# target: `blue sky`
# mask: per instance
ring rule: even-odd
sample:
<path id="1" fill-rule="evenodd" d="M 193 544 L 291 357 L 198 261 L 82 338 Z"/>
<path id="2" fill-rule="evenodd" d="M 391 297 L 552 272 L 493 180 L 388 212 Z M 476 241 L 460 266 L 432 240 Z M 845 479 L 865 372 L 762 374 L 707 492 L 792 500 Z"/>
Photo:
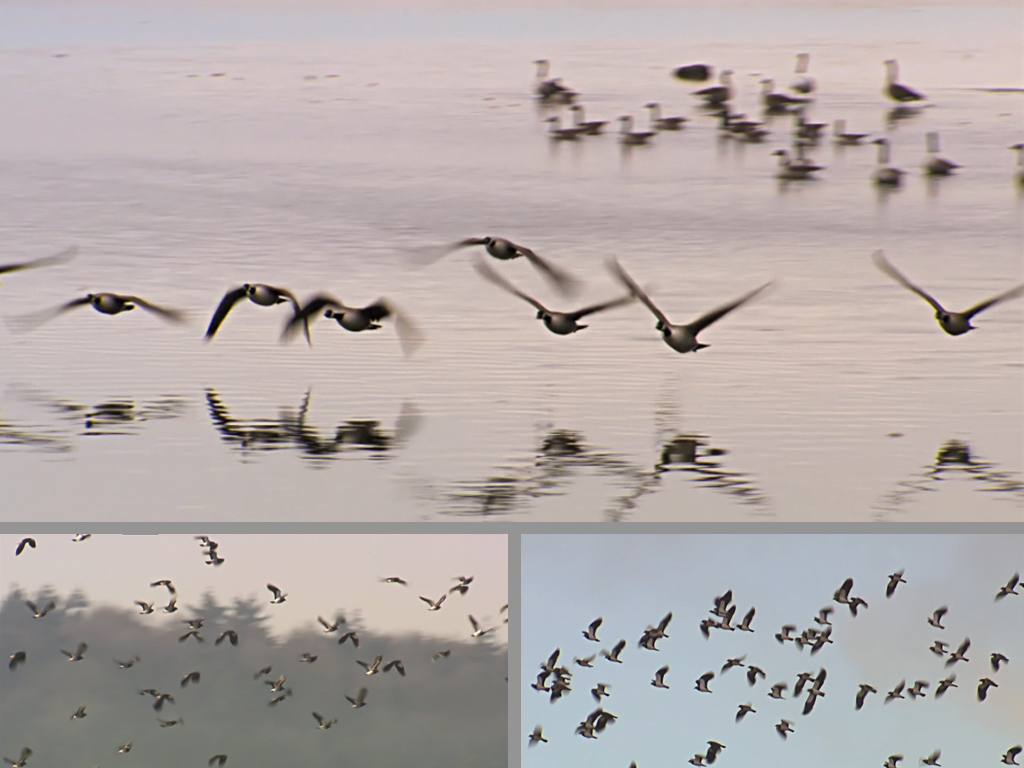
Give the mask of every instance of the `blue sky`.
<path id="1" fill-rule="evenodd" d="M 620 535 L 524 536 L 522 544 L 522 738 L 540 722 L 550 742 L 524 751 L 522 765 L 531 768 L 585 764 L 593 768 L 680 766 L 713 739 L 728 745 L 719 764 L 779 768 L 797 765 L 878 766 L 891 754 L 903 754 L 908 768 L 939 747 L 948 766 L 995 765 L 1004 751 L 1024 739 L 1024 593 L 995 602 L 994 595 L 1015 571 L 1024 571 L 1024 536 L 896 535 L 737 535 Z M 968 635 L 972 642 L 967 662 L 955 665 L 958 686 L 944 696 L 883 703 L 884 694 L 905 677 L 908 686 L 920 678 L 934 685 L 951 671 L 927 649 L 936 638 L 956 646 Z M 773 638 L 784 623 L 808 628 L 820 607 L 835 605 L 833 643 L 813 657 Z M 719 595 L 732 588 L 738 618 L 755 606 L 754 634 L 717 631 L 706 641 L 697 628 Z M 560 646 L 562 663 L 573 666 L 573 691 L 556 703 L 529 688 L 545 658 Z M 620 719 L 595 741 L 573 735 L 573 729 L 596 705 L 589 692 L 597 681 L 610 683 L 612 695 L 602 705 Z M 801 716 L 802 700 L 789 700 L 798 672 L 828 669 L 824 696 L 809 716 Z M 848 576 L 854 578 L 853 594 L 866 599 L 870 607 L 854 619 L 846 608 L 832 602 L 832 594 Z M 675 615 L 657 653 L 636 648 L 642 631 L 670 611 Z M 622 637 L 628 641 L 619 666 L 598 657 L 592 670 L 572 664 L 573 658 L 609 648 Z M 725 659 L 742 655 L 767 672 L 767 679 L 750 688 L 742 668 L 720 673 Z M 860 712 L 854 711 L 854 696 L 861 681 L 879 689 Z M 887 575 L 903 567 L 907 581 L 890 600 L 885 597 Z M 926 619 L 943 603 L 949 606 L 944 632 L 928 626 Z M 977 681 L 987 675 L 999 684 L 982 704 L 976 700 Z M 661 665 L 669 663 L 668 690 L 654 689 L 649 683 Z M 771 683 L 788 682 L 787 699 L 777 702 L 766 696 Z M 696 677 L 714 669 L 710 695 L 694 691 Z M 999 650 L 1012 660 L 997 673 L 991 672 L 989 653 Z M 773 729 L 782 717 L 793 722 L 795 730 L 784 743 Z M 598 616 L 605 618 L 594 644 L 580 633 Z M 757 711 L 738 724 L 733 721 L 739 704 L 750 702 Z"/>

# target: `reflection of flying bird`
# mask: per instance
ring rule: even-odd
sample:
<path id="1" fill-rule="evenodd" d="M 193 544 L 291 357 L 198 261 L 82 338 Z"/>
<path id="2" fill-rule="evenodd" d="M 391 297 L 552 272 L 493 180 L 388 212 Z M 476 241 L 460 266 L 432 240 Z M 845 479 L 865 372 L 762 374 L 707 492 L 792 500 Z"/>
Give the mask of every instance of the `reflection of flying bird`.
<path id="1" fill-rule="evenodd" d="M 963 312 L 951 312 L 942 307 L 932 296 L 912 283 L 886 260 L 881 250 L 874 252 L 873 261 L 878 268 L 905 288 L 918 295 L 931 305 L 935 312 L 935 316 L 943 330 L 950 335 L 961 335 L 974 328 L 970 322 L 975 315 L 1001 302 L 1024 295 L 1024 284 L 1015 287 L 982 302 Z"/>
<path id="2" fill-rule="evenodd" d="M 632 278 L 626 272 L 616 260 L 612 259 L 608 262 L 610 270 L 627 288 L 637 298 L 645 304 L 658 320 L 656 327 L 662 334 L 665 343 L 678 352 L 682 353 L 699 350 L 708 346 L 697 341 L 697 334 L 738 307 L 752 299 L 768 287 L 770 282 L 742 296 L 736 300 L 713 310 L 687 325 L 673 325 Z"/>

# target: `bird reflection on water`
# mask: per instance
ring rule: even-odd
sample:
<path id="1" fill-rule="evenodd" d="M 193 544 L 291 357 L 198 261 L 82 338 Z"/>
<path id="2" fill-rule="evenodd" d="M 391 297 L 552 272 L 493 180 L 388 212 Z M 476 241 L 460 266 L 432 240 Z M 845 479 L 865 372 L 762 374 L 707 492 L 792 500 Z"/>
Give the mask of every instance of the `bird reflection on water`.
<path id="1" fill-rule="evenodd" d="M 403 403 L 393 430 L 381 429 L 381 421 L 370 419 L 354 419 L 344 421 L 335 428 L 333 435 L 323 436 L 318 429 L 308 424 L 307 419 L 311 396 L 311 389 L 307 391 L 299 407 L 295 412 L 282 408 L 279 416 L 275 419 L 240 420 L 233 417 L 214 389 L 206 390 L 206 399 L 212 422 L 223 440 L 246 455 L 255 452 L 292 448 L 300 451 L 304 458 L 323 461 L 353 450 L 370 453 L 371 458 L 387 458 L 391 451 L 401 447 L 419 428 L 424 417 L 412 403 Z"/>
<path id="2" fill-rule="evenodd" d="M 20 446 L 54 452 L 68 452 L 74 448 L 70 440 L 74 434 L 82 436 L 138 435 L 144 423 L 156 420 L 178 418 L 186 413 L 186 400 L 179 396 L 167 395 L 146 403 L 137 403 L 133 398 L 121 397 L 110 398 L 95 405 L 86 405 L 53 397 L 37 391 L 18 392 L 20 398 L 41 406 L 48 411 L 56 413 L 59 420 L 74 425 L 71 431 L 62 424 L 54 425 L 40 424 L 18 425 L 0 420 L 0 444 Z"/>
<path id="3" fill-rule="evenodd" d="M 766 514 L 770 506 L 768 497 L 748 475 L 724 468 L 725 449 L 712 447 L 706 436 L 676 434 L 664 442 L 653 468 L 649 470 L 625 456 L 589 445 L 581 433 L 564 429 L 553 429 L 543 436 L 535 453 L 509 463 L 483 480 L 457 481 L 455 489 L 444 492 L 439 500 L 444 514 L 467 516 L 485 516 L 527 512 L 529 502 L 548 496 L 563 495 L 570 492 L 569 486 L 574 479 L 590 471 L 598 476 L 610 479 L 617 489 L 604 508 L 604 519 L 611 522 L 623 521 L 642 498 L 660 489 L 663 475 L 669 472 L 686 472 L 697 485 L 722 492 L 751 507 L 755 514 Z"/>
<path id="4" fill-rule="evenodd" d="M 1024 499 L 1024 485 L 1019 474 L 999 469 L 997 464 L 979 458 L 973 454 L 969 444 L 954 438 L 946 441 L 938 450 L 934 461 L 906 479 L 899 481 L 894 489 L 883 495 L 874 507 L 876 519 L 885 520 L 897 513 L 904 512 L 907 504 L 921 493 L 938 491 L 938 483 L 946 480 L 965 479 L 975 482 L 974 490 L 996 494 L 1012 502 L 1021 503 Z"/>

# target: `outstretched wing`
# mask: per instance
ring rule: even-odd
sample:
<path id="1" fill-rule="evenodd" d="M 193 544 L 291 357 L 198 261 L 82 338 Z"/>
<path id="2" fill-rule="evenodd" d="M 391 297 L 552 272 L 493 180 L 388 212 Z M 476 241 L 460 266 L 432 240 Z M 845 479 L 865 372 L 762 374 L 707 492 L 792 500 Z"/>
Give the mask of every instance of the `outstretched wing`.
<path id="1" fill-rule="evenodd" d="M 0 265 L 0 274 L 28 269 L 55 265 L 65 263 L 74 257 L 78 252 L 77 246 L 73 246 L 55 255 L 28 261 L 4 265 Z"/>
<path id="2" fill-rule="evenodd" d="M 912 283 L 889 262 L 885 257 L 882 251 L 878 250 L 873 254 L 872 258 L 876 267 L 884 273 L 909 290 L 918 295 L 925 300 L 938 312 L 945 312 L 946 310 L 930 295 L 917 286 Z"/>
<path id="3" fill-rule="evenodd" d="M 33 330 L 44 323 L 73 308 L 90 304 L 91 299 L 88 296 L 76 299 L 54 308 L 24 315 L 6 318 L 7 325 L 14 331 L 23 332 Z"/>
<path id="4" fill-rule="evenodd" d="M 654 304 L 648 296 L 623 268 L 616 259 L 612 258 L 606 263 L 612 274 L 624 284 L 631 294 L 644 303 L 660 322 L 667 326 L 672 325 L 667 318 Z"/>
<path id="5" fill-rule="evenodd" d="M 293 317 L 289 319 L 282 332 L 282 341 L 286 341 L 294 336 L 301 324 L 308 340 L 309 336 L 308 327 L 310 318 L 315 316 L 326 307 L 331 307 L 341 310 L 349 309 L 337 299 L 329 294 L 324 293 L 314 295 L 301 308 L 296 302 L 296 311 Z"/>
<path id="6" fill-rule="evenodd" d="M 631 293 L 627 296 L 590 306 L 576 311 L 569 315 L 576 321 L 588 315 L 627 304 L 631 303 L 636 300 L 636 296 Z"/>
<path id="7" fill-rule="evenodd" d="M 773 284 L 769 282 L 731 302 L 725 305 L 721 306 L 702 316 L 687 325 L 690 331 L 693 335 L 697 335 L 703 329 L 712 324 L 743 304 L 749 301 Z"/>
<path id="8" fill-rule="evenodd" d="M 1024 295 L 1024 283 L 1003 293 L 997 295 L 970 308 L 963 313 L 965 319 L 970 320 L 973 316 L 998 303 Z"/>
<path id="9" fill-rule="evenodd" d="M 170 322 L 181 323 L 185 322 L 185 315 L 181 311 L 160 307 L 144 300 L 136 296 L 121 296 L 121 298 L 131 302 L 150 312 L 155 314 Z"/>
<path id="10" fill-rule="evenodd" d="M 478 258 L 474 260 L 473 267 L 483 278 L 509 293 L 527 302 L 539 311 L 550 313 L 548 309 L 538 301 L 521 291 L 500 275 L 481 259 Z"/>
<path id="11" fill-rule="evenodd" d="M 246 286 L 241 286 L 227 292 L 222 299 L 213 316 L 204 337 L 206 341 L 211 340 L 228 314 L 236 303 L 246 295 L 247 291 Z"/>
<path id="12" fill-rule="evenodd" d="M 571 295 L 579 291 L 580 281 L 564 270 L 555 266 L 549 261 L 541 257 L 530 249 L 516 245 L 517 250 L 536 268 L 544 275 L 562 295 Z"/>

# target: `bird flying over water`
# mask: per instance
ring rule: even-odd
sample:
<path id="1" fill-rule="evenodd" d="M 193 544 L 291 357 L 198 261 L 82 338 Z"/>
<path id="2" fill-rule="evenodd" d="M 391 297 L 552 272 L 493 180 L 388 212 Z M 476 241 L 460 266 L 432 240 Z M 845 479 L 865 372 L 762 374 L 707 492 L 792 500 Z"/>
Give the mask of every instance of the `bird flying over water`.
<path id="1" fill-rule="evenodd" d="M 205 341 L 211 341 L 232 308 L 243 298 L 247 298 L 252 302 L 261 306 L 274 306 L 281 303 L 291 302 L 293 309 L 294 315 L 298 315 L 300 308 L 299 303 L 291 292 L 285 289 L 263 284 L 245 284 L 229 290 L 223 297 L 212 317 L 204 337 Z M 308 327 L 304 325 L 307 341 L 309 340 Z"/>
<path id="2" fill-rule="evenodd" d="M 999 303 L 1024 295 L 1024 283 L 973 306 L 964 312 L 949 312 L 929 294 L 911 282 L 885 258 L 883 252 L 880 250 L 875 252 L 872 258 L 877 268 L 907 289 L 924 299 L 935 311 L 935 316 L 940 326 L 947 334 L 955 336 L 961 335 L 975 328 L 970 321 L 977 314 Z"/>

